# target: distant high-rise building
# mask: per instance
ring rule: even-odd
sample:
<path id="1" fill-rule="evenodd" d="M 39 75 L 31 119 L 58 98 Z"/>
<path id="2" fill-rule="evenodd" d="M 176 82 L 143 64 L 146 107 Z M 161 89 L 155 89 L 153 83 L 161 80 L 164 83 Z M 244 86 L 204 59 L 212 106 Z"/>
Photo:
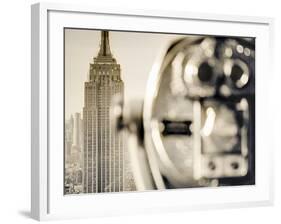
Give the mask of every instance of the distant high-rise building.
<path id="1" fill-rule="evenodd" d="M 120 75 L 120 66 L 116 61 L 111 52 L 109 42 L 109 31 L 101 31 L 101 40 L 99 54 L 94 58 L 94 62 L 90 64 L 89 75 L 89 80 L 85 84 L 83 116 L 84 126 L 84 166 L 83 181 L 84 185 L 83 189 L 84 193 L 108 192 L 116 192 L 124 190 L 124 154 L 123 139 L 122 135 L 118 135 L 113 128 L 110 119 L 110 107 L 112 98 L 116 93 L 123 95 L 124 89 L 124 85 Z"/>
<path id="2" fill-rule="evenodd" d="M 65 162 L 68 163 L 70 162 L 71 154 L 71 150 L 73 138 L 73 128 L 74 122 L 72 114 L 70 118 L 71 119 L 66 120 L 65 127 Z"/>
<path id="3" fill-rule="evenodd" d="M 73 134 L 72 140 L 71 153 L 71 164 L 77 166 L 77 168 L 82 168 L 83 160 L 83 122 L 81 118 L 81 114 L 79 113 L 75 113 L 74 115 L 73 126 L 73 130 L 72 134 Z"/>
<path id="4" fill-rule="evenodd" d="M 83 130 L 83 125 L 81 117 L 81 114 L 80 113 L 76 113 L 74 114 L 73 127 L 73 146 L 81 147 L 83 140 L 82 142 L 83 136 L 82 137 Z"/>

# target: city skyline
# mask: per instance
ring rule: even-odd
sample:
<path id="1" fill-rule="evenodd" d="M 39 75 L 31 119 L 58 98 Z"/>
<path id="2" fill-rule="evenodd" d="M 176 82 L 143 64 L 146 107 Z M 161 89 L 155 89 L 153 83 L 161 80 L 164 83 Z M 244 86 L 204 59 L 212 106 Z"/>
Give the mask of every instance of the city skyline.
<path id="1" fill-rule="evenodd" d="M 65 185 L 64 192 L 65 194 L 82 193 L 83 191 L 83 170 L 82 172 L 83 166 L 83 122 L 81 118 L 81 113 L 76 113 L 65 121 L 65 151 L 64 149 L 65 157 Z"/>
<path id="2" fill-rule="evenodd" d="M 117 134 L 113 127 L 110 117 L 110 111 L 112 98 L 117 94 L 124 97 L 124 84 L 121 77 L 121 66 L 119 65 L 110 50 L 109 31 L 100 31 L 100 39 L 99 50 L 97 56 L 93 58 L 93 62 L 89 64 L 89 68 L 88 76 L 84 83 L 84 97 L 83 114 L 77 112 L 68 119 L 66 117 L 65 130 L 65 194 L 113 192 L 125 191 L 130 191 L 135 189 L 133 178 L 131 173 L 127 149 L 124 145 L 124 138 L 123 134 Z"/>

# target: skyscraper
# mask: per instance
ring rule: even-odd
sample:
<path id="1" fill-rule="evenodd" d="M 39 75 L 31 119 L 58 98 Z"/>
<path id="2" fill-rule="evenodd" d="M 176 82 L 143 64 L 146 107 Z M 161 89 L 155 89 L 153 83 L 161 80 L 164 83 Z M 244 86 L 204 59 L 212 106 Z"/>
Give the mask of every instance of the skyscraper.
<path id="1" fill-rule="evenodd" d="M 89 80 L 85 84 L 83 116 L 84 126 L 84 168 L 83 189 L 84 193 L 111 192 L 124 191 L 124 153 L 123 140 L 122 136 L 117 134 L 113 128 L 110 119 L 110 107 L 112 98 L 116 93 L 123 95 L 124 89 L 124 85 L 120 75 L 120 66 L 116 61 L 111 52 L 109 42 L 109 31 L 101 31 L 101 40 L 99 53 L 94 59 L 93 63 L 90 64 L 89 73 Z"/>
<path id="2" fill-rule="evenodd" d="M 66 120 L 65 125 L 65 161 L 66 163 L 70 163 L 71 154 L 71 150 L 73 139 L 73 130 L 74 120 L 72 114 L 70 118 L 71 119 Z"/>

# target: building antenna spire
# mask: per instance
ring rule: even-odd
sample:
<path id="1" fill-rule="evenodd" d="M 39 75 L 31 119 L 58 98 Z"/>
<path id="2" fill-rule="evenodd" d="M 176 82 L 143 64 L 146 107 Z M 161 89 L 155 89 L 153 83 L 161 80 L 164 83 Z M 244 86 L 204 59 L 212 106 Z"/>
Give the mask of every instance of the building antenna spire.
<path id="1" fill-rule="evenodd" d="M 99 56 L 112 56 L 110 49 L 109 40 L 109 32 L 107 31 L 101 31 L 101 38 L 100 49 L 98 55 Z"/>

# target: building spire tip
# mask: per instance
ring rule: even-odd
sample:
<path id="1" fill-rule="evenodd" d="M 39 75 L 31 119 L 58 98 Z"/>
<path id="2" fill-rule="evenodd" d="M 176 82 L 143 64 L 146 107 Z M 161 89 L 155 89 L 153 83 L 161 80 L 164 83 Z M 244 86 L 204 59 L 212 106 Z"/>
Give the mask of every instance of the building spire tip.
<path id="1" fill-rule="evenodd" d="M 112 56 L 110 48 L 109 39 L 109 31 L 101 31 L 101 37 L 100 50 L 98 55 L 101 56 Z"/>

